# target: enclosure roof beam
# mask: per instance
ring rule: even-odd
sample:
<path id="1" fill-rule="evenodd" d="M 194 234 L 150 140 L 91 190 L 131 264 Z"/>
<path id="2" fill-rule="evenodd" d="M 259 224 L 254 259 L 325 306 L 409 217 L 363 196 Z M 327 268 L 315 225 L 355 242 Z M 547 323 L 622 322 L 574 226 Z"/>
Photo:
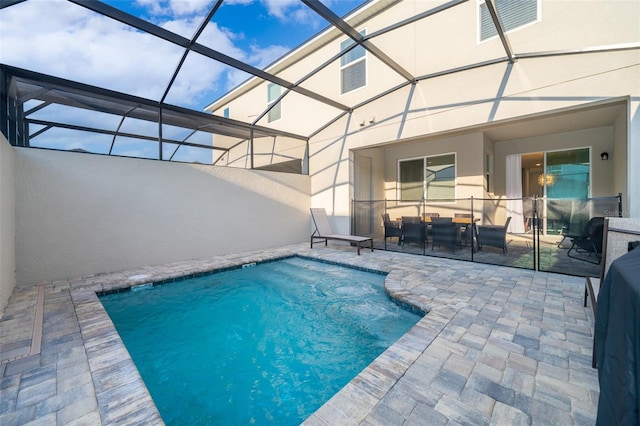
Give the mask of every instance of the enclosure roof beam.
<path id="1" fill-rule="evenodd" d="M 129 14 L 111 6 L 96 0 L 68 0 L 74 3 L 98 13 L 155 36 L 169 42 L 201 54 L 209 58 L 245 72 L 252 75 L 294 91 L 318 101 L 342 110 L 349 111 L 349 107 L 334 100 L 321 95 L 312 91 L 295 85 L 288 81 L 210 48 L 198 43 L 193 43 L 188 39 L 144 20 Z"/>
<path id="2" fill-rule="evenodd" d="M 376 57 L 408 81 L 414 81 L 413 75 L 406 70 L 370 41 L 365 38 L 355 29 L 318 0 L 302 0 L 306 5 L 338 29 Z"/>
<path id="3" fill-rule="evenodd" d="M 509 62 L 513 64 L 516 62 L 516 58 L 513 53 L 510 43 L 505 33 L 504 27 L 497 11 L 494 4 L 494 0 L 484 0 L 498 34 L 501 41 L 506 52 Z"/>

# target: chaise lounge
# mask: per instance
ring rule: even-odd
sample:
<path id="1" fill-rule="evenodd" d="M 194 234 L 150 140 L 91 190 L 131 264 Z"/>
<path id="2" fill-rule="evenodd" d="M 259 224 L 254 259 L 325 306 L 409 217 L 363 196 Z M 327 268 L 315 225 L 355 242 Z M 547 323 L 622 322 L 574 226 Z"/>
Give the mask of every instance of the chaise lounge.
<path id="1" fill-rule="evenodd" d="M 360 255 L 360 249 L 363 243 L 368 241 L 370 246 L 371 251 L 373 251 L 373 238 L 367 237 L 343 234 L 336 234 L 332 228 L 324 208 L 312 208 L 310 209 L 314 224 L 316 228 L 311 237 L 311 248 L 313 248 L 314 240 L 324 240 L 326 247 L 328 240 L 333 240 L 346 241 L 356 245 L 357 249 L 357 254 Z"/>

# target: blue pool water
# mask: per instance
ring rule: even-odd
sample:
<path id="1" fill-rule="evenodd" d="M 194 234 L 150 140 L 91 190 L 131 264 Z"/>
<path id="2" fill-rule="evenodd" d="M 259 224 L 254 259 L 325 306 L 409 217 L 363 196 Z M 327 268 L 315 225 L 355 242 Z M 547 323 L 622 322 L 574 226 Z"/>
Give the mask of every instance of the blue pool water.
<path id="1" fill-rule="evenodd" d="M 101 300 L 129 351 L 165 422 L 169 425 L 222 424 L 298 424 L 315 411 L 419 320 L 419 316 L 402 309 L 388 299 L 383 290 L 383 275 L 297 258 L 281 260 L 156 286 L 143 290 L 102 296 Z"/>

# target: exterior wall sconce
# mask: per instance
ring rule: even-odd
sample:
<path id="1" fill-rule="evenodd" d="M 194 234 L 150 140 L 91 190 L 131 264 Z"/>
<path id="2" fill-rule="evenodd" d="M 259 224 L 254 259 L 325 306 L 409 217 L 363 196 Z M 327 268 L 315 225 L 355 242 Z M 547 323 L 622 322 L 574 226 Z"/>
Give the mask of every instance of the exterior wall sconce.
<path id="1" fill-rule="evenodd" d="M 601 155 L 601 159 L 604 160 L 608 160 L 609 156 L 608 152 L 602 152 Z"/>

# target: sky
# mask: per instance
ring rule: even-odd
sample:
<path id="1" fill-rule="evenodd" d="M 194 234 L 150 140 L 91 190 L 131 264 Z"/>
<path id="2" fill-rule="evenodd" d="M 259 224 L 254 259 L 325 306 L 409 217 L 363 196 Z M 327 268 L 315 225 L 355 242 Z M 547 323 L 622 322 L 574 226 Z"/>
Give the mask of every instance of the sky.
<path id="1" fill-rule="evenodd" d="M 183 54 L 184 49 L 64 0 L 29 0 L 0 10 L 0 62 L 5 64 L 145 98 L 160 101 Z M 330 25 L 298 0 L 226 0 L 196 42 L 259 68 L 263 68 Z M 250 75 L 193 52 L 188 56 L 169 92 L 164 99 L 166 103 L 201 111 L 208 105 L 247 79 Z M 105 3 L 185 37 L 191 39 L 213 5 L 215 0 L 104 0 Z M 119 155 L 149 158 L 158 158 L 158 144 L 119 136 L 115 142 L 112 136 L 57 128 L 52 128 L 31 140 L 31 145 L 65 150 L 80 149 L 98 153 Z M 69 110 L 65 106 L 51 105 L 32 114 L 31 118 L 111 130 L 118 128 L 120 117 L 88 110 Z M 212 152 L 207 149 L 183 146 L 176 153 L 174 160 L 211 162 Z M 120 130 L 151 136 L 157 135 L 157 125 L 127 117 Z M 343 16 L 362 4 L 365 0 L 322 0 L 337 16 Z M 183 140 L 190 132 L 164 125 L 162 133 L 165 138 Z M 188 142 L 211 145 L 211 133 L 197 132 L 189 137 Z M 164 143 L 163 158 L 168 159 L 177 146 Z M 36 107 L 37 101 L 29 101 L 25 109 Z M 40 129 L 32 124 L 30 130 L 32 134 Z"/>
<path id="2" fill-rule="evenodd" d="M 60 0 L 31 0 L 0 10 L 0 62 L 51 75 L 156 100 L 160 100 L 183 53 L 183 49 L 104 17 L 75 4 Z M 198 40 L 199 43 L 246 62 L 258 68 L 263 68 L 329 25 L 298 0 L 225 0 L 223 4 Z M 164 100 L 168 103 L 200 110 L 248 78 L 247 74 L 192 52 L 188 57 L 170 92 Z M 107 0 L 108 4 L 190 39 L 214 3 L 212 0 Z M 341 17 L 361 4 L 364 0 L 323 0 L 324 4 Z"/>

